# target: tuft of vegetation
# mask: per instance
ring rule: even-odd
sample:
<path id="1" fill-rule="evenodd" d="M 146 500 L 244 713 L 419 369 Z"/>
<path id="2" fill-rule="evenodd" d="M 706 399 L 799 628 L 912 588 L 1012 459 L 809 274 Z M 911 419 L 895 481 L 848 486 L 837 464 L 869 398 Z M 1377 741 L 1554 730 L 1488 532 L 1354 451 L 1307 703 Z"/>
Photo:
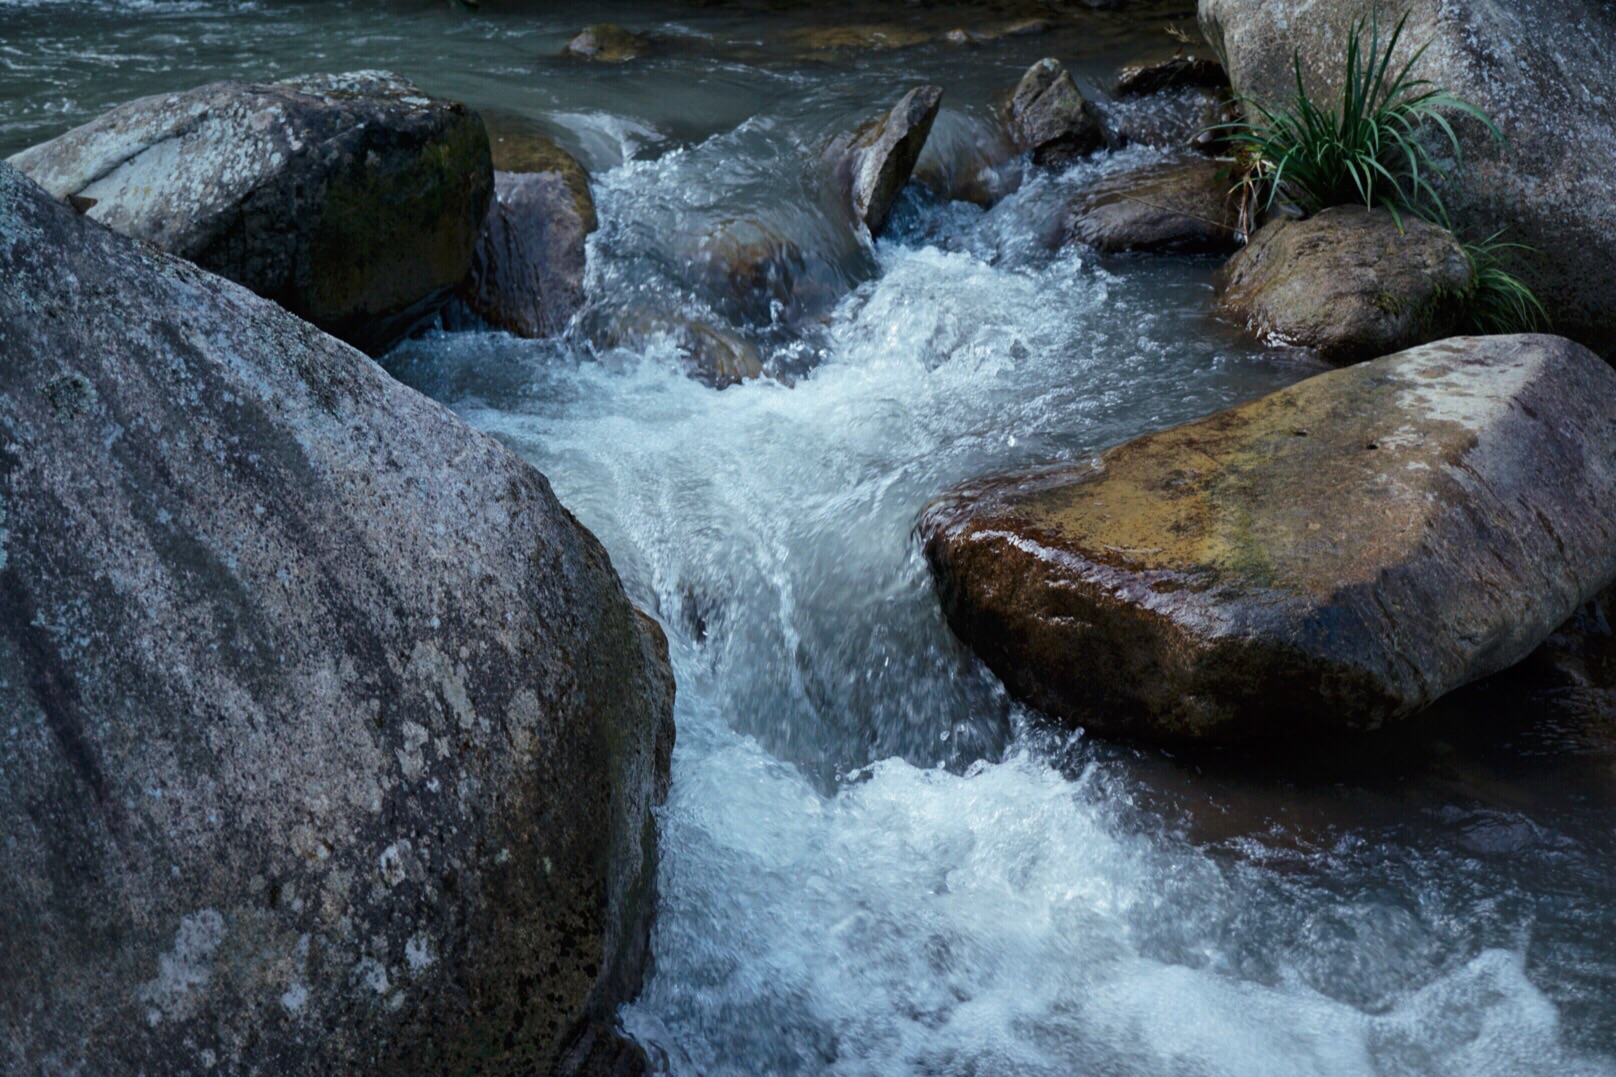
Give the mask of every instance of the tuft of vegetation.
<path id="1" fill-rule="evenodd" d="M 1452 230 L 1438 183 L 1450 181 L 1462 163 L 1462 150 L 1449 115 L 1467 116 L 1482 124 L 1494 139 L 1503 141 L 1502 132 L 1480 108 L 1427 79 L 1413 76 L 1430 43 L 1421 46 L 1396 70 L 1391 63 L 1406 30 L 1406 13 L 1384 39 L 1374 13 L 1354 23 L 1348 33 L 1343 87 L 1332 107 L 1321 107 L 1309 97 L 1303 77 L 1300 50 L 1293 55 L 1296 91 L 1286 104 L 1275 105 L 1245 96 L 1236 98 L 1246 118 L 1214 127 L 1236 148 L 1241 232 L 1282 199 L 1307 215 L 1333 205 L 1384 206 L 1400 226 L 1405 213 Z M 1510 256 L 1531 248 L 1501 241 L 1497 233 L 1482 242 L 1462 244 L 1476 274 L 1469 307 L 1477 330 L 1496 333 L 1532 331 L 1548 326 L 1547 312 L 1529 286 L 1505 268 Z M 1436 158 L 1431 143 L 1451 149 L 1452 166 Z"/>
<path id="2" fill-rule="evenodd" d="M 1529 285 L 1508 271 L 1507 265 L 1510 255 L 1516 252 L 1529 252 L 1532 248 L 1500 240 L 1501 232 L 1479 243 L 1462 243 L 1463 249 L 1472 266 L 1473 282 L 1468 307 L 1473 328 L 1479 333 L 1496 334 L 1544 331 L 1551 325 L 1548 313 Z"/>

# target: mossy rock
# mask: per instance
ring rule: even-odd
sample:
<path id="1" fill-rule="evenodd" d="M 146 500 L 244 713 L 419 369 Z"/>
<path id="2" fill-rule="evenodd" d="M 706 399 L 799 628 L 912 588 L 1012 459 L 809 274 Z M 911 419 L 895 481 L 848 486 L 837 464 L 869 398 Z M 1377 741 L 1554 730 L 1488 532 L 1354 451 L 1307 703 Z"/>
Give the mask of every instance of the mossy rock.
<path id="1" fill-rule="evenodd" d="M 1220 309 L 1268 341 L 1313 349 L 1327 361 L 1343 364 L 1366 360 L 1449 335 L 1458 325 L 1474 287 L 1474 270 L 1457 239 L 1448 231 L 1407 214 L 1398 219 L 1387 210 L 1342 205 L 1303 220 L 1275 219 L 1264 225 L 1220 272 Z"/>
<path id="2" fill-rule="evenodd" d="M 969 487 L 930 509 L 920 526 L 950 622 L 1017 696 L 1058 717 L 1099 731 L 1167 741 L 1295 740 L 1376 728 L 1413 715 L 1450 690 L 1518 662 L 1616 576 L 1616 371 L 1573 342 L 1546 335 L 1450 339 L 1312 378 L 1251 403 L 1121 445 L 1089 463 Z"/>
<path id="3" fill-rule="evenodd" d="M 569 41 L 564 51 L 566 55 L 601 63 L 621 63 L 642 57 L 650 51 L 651 44 L 648 38 L 631 32 L 615 24 L 601 23 L 586 27 Z"/>

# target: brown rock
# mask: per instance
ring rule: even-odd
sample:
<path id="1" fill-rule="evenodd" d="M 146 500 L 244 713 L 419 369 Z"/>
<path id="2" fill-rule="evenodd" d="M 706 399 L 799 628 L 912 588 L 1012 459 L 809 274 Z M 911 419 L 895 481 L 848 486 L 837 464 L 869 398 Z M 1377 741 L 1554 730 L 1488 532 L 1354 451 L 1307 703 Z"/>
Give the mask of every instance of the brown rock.
<path id="1" fill-rule="evenodd" d="M 834 140 L 826 152 L 836 184 L 848 200 L 856 219 L 865 225 L 872 235 L 879 234 L 896 199 L 911 175 L 938 112 L 943 91 L 937 86 L 921 86 L 908 91 L 888 113 L 851 134 Z"/>
<path id="2" fill-rule="evenodd" d="M 1386 209 L 1346 206 L 1330 208 L 1306 220 L 1276 219 L 1263 226 L 1220 273 L 1220 309 L 1267 340 L 1314 349 L 1324 359 L 1337 363 L 1357 362 L 1445 336 L 1455 329 L 1473 285 L 1473 269 L 1457 240 L 1446 230 L 1405 214 L 1400 223 Z"/>
<path id="3" fill-rule="evenodd" d="M 1281 739 L 1376 727 L 1412 715 L 1452 689 L 1517 663 L 1616 575 L 1616 371 L 1582 347 L 1555 336 L 1455 338 L 1315 377 L 1252 403 L 1124 444 L 1089 463 L 973 487 L 930 509 L 920 526 L 950 622 L 1015 694 L 1047 712 L 1104 732 L 1189 741 Z"/>
<path id="4" fill-rule="evenodd" d="M 1187 253 L 1232 251 L 1237 245 L 1238 210 L 1231 196 L 1226 164 L 1200 159 L 1155 166 L 1110 176 L 1083 193 L 1072 208 L 1068 229 L 1069 238 L 1105 252 L 1137 251 Z"/>

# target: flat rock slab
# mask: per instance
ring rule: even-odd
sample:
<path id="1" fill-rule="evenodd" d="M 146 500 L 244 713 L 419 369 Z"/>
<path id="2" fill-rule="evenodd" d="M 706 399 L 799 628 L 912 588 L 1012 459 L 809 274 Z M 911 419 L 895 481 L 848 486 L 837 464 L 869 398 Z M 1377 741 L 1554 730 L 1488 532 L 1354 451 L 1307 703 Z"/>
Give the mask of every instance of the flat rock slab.
<path id="1" fill-rule="evenodd" d="M 1201 159 L 1144 168 L 1107 177 L 1080 195 L 1069 212 L 1068 239 L 1087 244 L 1103 252 L 1131 251 L 1185 253 L 1227 252 L 1237 247 L 1238 207 L 1229 192 L 1228 166 L 1212 160 Z"/>
<path id="2" fill-rule="evenodd" d="M 929 509 L 921 529 L 950 622 L 1017 696 L 1048 712 L 1097 731 L 1173 741 L 1240 741 L 1370 729 L 1416 713 L 1452 689 L 1520 661 L 1616 575 L 1616 371 L 1578 345 L 1555 336 L 1455 338 L 1312 378 L 1255 402 L 1121 445 L 1092 463 L 970 488 Z"/>
<path id="3" fill-rule="evenodd" d="M 939 110 L 943 90 L 936 86 L 922 86 L 909 90 L 890 111 L 852 134 L 835 139 L 826 152 L 840 190 L 848 200 L 855 218 L 867 227 L 871 235 L 879 234 L 894 203 L 913 171 Z"/>
<path id="4" fill-rule="evenodd" d="M 9 1073 L 546 1073 L 583 1038 L 611 1054 L 596 1032 L 638 988 L 654 906 L 655 804 L 667 786 L 673 685 L 660 632 L 637 617 L 603 548 L 557 501 L 543 475 L 439 405 L 394 381 L 365 356 L 242 287 L 89 221 L 0 163 L 0 792 L 0 958 L 0 1070 Z"/>
<path id="5" fill-rule="evenodd" d="M 409 81 L 384 72 L 360 72 L 258 84 L 227 82 L 128 102 L 87 124 L 9 159 L 57 198 L 70 200 L 94 219 L 246 286 L 332 333 L 376 354 L 437 312 L 464 276 L 489 203 L 494 177 L 485 129 L 476 114 L 457 103 L 430 97 Z"/>
<path id="6" fill-rule="evenodd" d="M 1264 340 L 1314 349 L 1324 360 L 1346 365 L 1445 337 L 1457 328 L 1473 285 L 1474 271 L 1456 238 L 1448 231 L 1404 213 L 1400 222 L 1387 210 L 1340 205 L 1303 220 L 1273 220 L 1260 228 L 1219 274 L 1220 307 L 1227 316 L 1246 325 Z"/>

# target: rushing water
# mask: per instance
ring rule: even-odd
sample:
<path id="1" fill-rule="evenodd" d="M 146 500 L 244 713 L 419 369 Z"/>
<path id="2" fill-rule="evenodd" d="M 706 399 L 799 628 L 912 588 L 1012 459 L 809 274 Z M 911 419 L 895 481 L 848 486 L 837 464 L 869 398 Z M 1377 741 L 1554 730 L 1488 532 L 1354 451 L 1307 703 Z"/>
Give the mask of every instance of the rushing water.
<path id="1" fill-rule="evenodd" d="M 1141 53 L 1170 50 L 1183 5 L 1062 16 L 1047 34 L 964 49 L 937 41 L 899 50 L 818 50 L 800 34 L 812 26 L 884 22 L 925 33 L 1014 20 L 941 7 L 523 5 L 487 0 L 475 15 L 444 3 L 0 2 L 0 152 L 11 152 L 129 97 L 221 78 L 385 65 L 485 109 L 538 122 L 592 167 L 602 226 L 591 239 L 587 321 L 632 300 L 691 313 L 753 339 L 776 376 L 719 392 L 688 377 L 671 342 L 626 351 L 481 333 L 429 333 L 386 357 L 388 368 L 500 438 L 547 473 L 562 500 L 604 540 L 632 596 L 667 625 L 679 686 L 673 792 L 664 813 L 655 971 L 623 1024 L 675 1073 L 1009 1074 L 1616 1073 L 1616 754 L 1610 729 L 1547 718 L 1501 692 L 1470 692 L 1427 730 L 1325 758 L 1251 759 L 1229 752 L 1182 757 L 1058 732 L 1013 705 L 943 622 L 912 530 L 925 504 L 957 483 L 993 472 L 1063 462 L 1298 380 L 1316 367 L 1248 343 L 1207 316 L 1211 262 L 1099 258 L 1049 244 L 1065 198 L 1097 173 L 1153 159 L 1137 148 L 1029 182 L 990 211 L 909 192 L 889 236 L 870 246 L 821 197 L 816 147 L 924 80 L 946 87 L 938 145 L 978 138 L 997 94 L 1037 57 L 1053 53 L 1091 80 Z M 813 310 L 730 290 L 704 272 L 714 237 L 734 233 L 790 241 L 801 271 L 823 285 Z M 556 59 L 569 31 L 606 16 L 661 35 L 659 54 L 623 69 Z"/>

